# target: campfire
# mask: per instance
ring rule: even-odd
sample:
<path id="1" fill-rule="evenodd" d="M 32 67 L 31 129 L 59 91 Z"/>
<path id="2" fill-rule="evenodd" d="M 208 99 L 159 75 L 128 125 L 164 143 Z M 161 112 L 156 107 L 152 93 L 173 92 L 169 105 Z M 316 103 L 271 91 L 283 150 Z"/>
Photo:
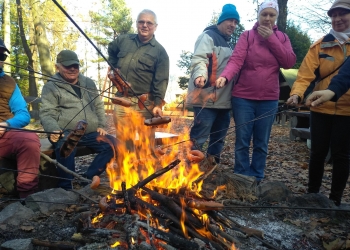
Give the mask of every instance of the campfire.
<path id="1" fill-rule="evenodd" d="M 192 143 L 189 139 L 187 130 L 175 140 L 167 141 L 161 147 L 155 147 L 155 142 L 152 138 L 153 128 L 144 125 L 143 120 L 137 113 L 131 111 L 129 120 L 122 122 L 118 122 L 116 137 L 121 141 L 117 149 L 117 163 L 111 162 L 107 170 L 111 192 L 99 201 L 99 210 L 98 215 L 94 217 L 88 216 L 80 219 L 79 231 L 83 234 L 102 231 L 109 237 L 109 246 L 130 249 L 137 249 L 142 245 L 146 245 L 153 249 L 236 249 L 235 245 L 238 241 L 235 236 L 243 236 L 255 234 L 262 238 L 262 232 L 237 225 L 221 212 L 223 204 L 215 201 L 216 190 L 210 197 L 201 192 L 203 181 L 213 169 L 210 164 L 202 171 L 203 165 L 192 160 L 196 158 L 191 150 Z"/>

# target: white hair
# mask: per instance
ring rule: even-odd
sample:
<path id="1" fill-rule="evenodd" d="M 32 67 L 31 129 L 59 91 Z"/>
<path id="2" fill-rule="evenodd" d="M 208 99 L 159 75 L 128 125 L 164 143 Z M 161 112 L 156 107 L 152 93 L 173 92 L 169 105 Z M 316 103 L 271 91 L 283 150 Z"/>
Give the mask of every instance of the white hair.
<path id="1" fill-rule="evenodd" d="M 140 15 L 145 14 L 149 14 L 153 16 L 154 18 L 155 24 L 158 24 L 157 20 L 157 16 L 156 15 L 153 11 L 148 9 L 145 9 L 143 10 L 139 13 L 137 17 L 137 21 L 139 20 L 140 16 Z"/>

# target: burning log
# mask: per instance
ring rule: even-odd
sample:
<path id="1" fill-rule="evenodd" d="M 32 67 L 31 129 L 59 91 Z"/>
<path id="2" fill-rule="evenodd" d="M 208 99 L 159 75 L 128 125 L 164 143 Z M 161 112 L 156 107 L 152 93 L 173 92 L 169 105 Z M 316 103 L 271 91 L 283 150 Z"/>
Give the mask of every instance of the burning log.
<path id="1" fill-rule="evenodd" d="M 153 216 L 159 217 L 162 218 L 166 218 L 170 220 L 179 228 L 183 227 L 182 226 L 180 221 L 177 217 L 170 213 L 166 213 L 161 209 L 152 205 L 152 204 L 146 202 L 136 197 L 135 198 L 137 205 L 141 207 L 149 210 Z M 187 231 L 191 237 L 197 238 L 209 245 L 209 244 L 213 246 L 214 248 L 219 250 L 223 249 L 220 245 L 213 241 L 202 236 L 193 229 L 189 227 L 185 227 Z"/>
<path id="2" fill-rule="evenodd" d="M 131 216 L 131 217 L 133 221 L 130 223 L 126 224 L 125 228 L 127 233 L 126 238 L 127 238 L 128 248 L 129 249 L 137 249 L 137 245 L 135 244 L 137 240 L 139 233 L 139 228 L 140 226 L 135 222 L 139 220 L 139 216 L 136 214 L 135 214 Z"/>
<path id="3" fill-rule="evenodd" d="M 171 233 L 167 233 L 163 231 L 150 227 L 145 223 L 140 221 L 136 222 L 138 225 L 146 230 L 150 230 L 149 231 L 153 236 L 166 242 L 177 249 L 195 250 L 199 249 L 199 245 L 196 243 L 184 238 L 177 235 Z"/>
<path id="4" fill-rule="evenodd" d="M 182 214 L 185 213 L 186 220 L 184 221 L 186 222 L 191 226 L 193 226 L 198 229 L 203 228 L 203 226 L 201 222 L 198 218 L 187 212 L 182 209 L 178 204 L 174 202 L 175 201 L 167 196 L 166 196 L 153 191 L 145 187 L 141 188 L 146 191 L 149 195 L 150 193 L 151 198 L 161 203 L 163 206 L 168 208 L 177 218 L 181 218 Z"/>
<path id="5" fill-rule="evenodd" d="M 124 203 L 126 208 L 127 213 L 130 214 L 131 214 L 131 210 L 130 203 L 127 190 L 126 189 L 126 183 L 124 182 L 122 182 L 122 191 L 124 199 Z"/>
<path id="6" fill-rule="evenodd" d="M 208 226 L 210 231 L 215 235 L 219 235 L 223 238 L 230 242 L 234 243 L 236 245 L 241 243 L 237 239 L 223 231 L 217 227 L 212 225 L 210 225 Z"/>
<path id="7" fill-rule="evenodd" d="M 168 165 L 168 166 L 161 169 L 157 171 L 143 180 L 138 183 L 138 184 L 133 187 L 133 189 L 138 189 L 144 186 L 154 179 L 160 176 L 169 171 L 178 165 L 181 161 L 182 160 L 177 159 Z"/>

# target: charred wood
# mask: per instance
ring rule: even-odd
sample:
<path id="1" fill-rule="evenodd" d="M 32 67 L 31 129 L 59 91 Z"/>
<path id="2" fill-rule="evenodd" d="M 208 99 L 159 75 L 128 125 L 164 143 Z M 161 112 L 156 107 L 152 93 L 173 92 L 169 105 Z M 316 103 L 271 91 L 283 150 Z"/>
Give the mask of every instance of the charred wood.
<path id="1" fill-rule="evenodd" d="M 236 245 L 240 244 L 240 241 L 232 236 L 223 231 L 219 228 L 213 225 L 209 225 L 208 227 L 211 232 L 217 235 L 219 235 L 228 241 L 234 243 Z"/>
<path id="2" fill-rule="evenodd" d="M 37 239 L 32 239 L 32 244 L 38 246 L 48 247 L 51 249 L 55 249 L 60 250 L 77 249 L 80 245 L 72 243 L 73 242 L 63 242 L 59 241 L 57 242 L 45 241 Z"/>
<path id="3" fill-rule="evenodd" d="M 168 213 L 166 213 L 162 210 L 161 209 L 150 204 L 138 198 L 135 198 L 137 205 L 143 208 L 149 209 L 149 210 L 153 216 L 157 217 L 166 218 L 172 221 L 176 227 L 181 228 L 181 224 L 178 218 L 172 214 Z M 214 242 L 202 236 L 193 229 L 188 227 L 186 227 L 186 228 L 188 232 L 191 237 L 197 238 L 209 245 L 210 244 L 214 246 L 216 247 L 214 248 L 219 250 L 223 249 L 221 246 Z"/>
<path id="4" fill-rule="evenodd" d="M 157 171 L 143 180 L 141 181 L 133 187 L 133 188 L 137 190 L 138 189 L 148 184 L 149 182 L 158 177 L 169 171 L 178 165 L 178 164 L 182 161 L 178 159 L 174 161 L 167 166 Z"/>
<path id="5" fill-rule="evenodd" d="M 243 232 L 249 237 L 254 235 L 255 236 L 259 237 L 260 239 L 264 239 L 264 235 L 263 231 L 252 228 L 247 227 L 243 226 L 229 218 L 228 216 L 221 212 L 217 214 L 219 215 L 217 216 L 221 216 L 224 220 L 225 218 L 227 222 L 230 226 L 231 224 L 230 228 L 238 228 L 239 231 Z"/>
<path id="6" fill-rule="evenodd" d="M 149 230 L 152 235 L 158 239 L 160 239 L 168 243 L 177 249 L 197 250 L 199 248 L 198 244 L 187 239 L 171 233 L 167 233 L 163 231 L 150 227 L 145 223 L 138 220 L 137 224 L 147 230 Z"/>
<path id="7" fill-rule="evenodd" d="M 173 199 L 167 196 L 160 194 L 145 187 L 141 188 L 148 193 L 149 193 L 152 199 L 157 201 L 161 203 L 161 204 L 169 209 L 177 218 L 181 218 L 182 215 L 185 211 L 185 218 L 186 216 L 185 222 L 191 226 L 193 226 L 198 229 L 203 228 L 203 226 L 200 220 L 192 214 L 184 210 L 183 212 L 182 208 L 176 203 L 175 203 Z"/>
<path id="8" fill-rule="evenodd" d="M 128 249 L 137 249 L 137 245 L 135 243 L 139 242 L 138 241 L 139 233 L 140 235 L 139 230 L 140 226 L 137 223 L 138 219 L 139 221 L 139 217 L 136 213 L 135 215 L 132 215 L 132 222 L 130 223 L 125 224 L 125 231 L 127 232 L 126 235 L 128 245 Z"/>
<path id="9" fill-rule="evenodd" d="M 124 182 L 123 181 L 121 185 L 122 187 L 122 191 L 124 199 L 124 204 L 126 208 L 126 212 L 129 214 L 131 214 L 131 210 L 129 198 L 128 193 L 126 189 L 126 183 Z"/>

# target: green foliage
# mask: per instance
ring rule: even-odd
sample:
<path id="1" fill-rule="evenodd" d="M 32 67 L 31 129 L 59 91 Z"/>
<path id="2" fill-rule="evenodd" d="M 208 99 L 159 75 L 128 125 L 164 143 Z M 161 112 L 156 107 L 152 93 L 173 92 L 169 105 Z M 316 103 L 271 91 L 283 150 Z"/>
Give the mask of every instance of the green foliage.
<path id="1" fill-rule="evenodd" d="M 193 54 L 192 52 L 188 51 L 182 51 L 182 53 L 180 55 L 180 61 L 179 59 L 177 65 L 180 69 L 184 70 L 186 75 L 189 75 L 190 73 L 190 69 L 191 61 Z"/>
<path id="2" fill-rule="evenodd" d="M 100 11 L 96 12 L 90 11 L 90 15 L 92 23 L 92 27 L 95 35 L 91 35 L 92 38 L 96 40 L 98 45 L 106 46 L 119 35 L 122 34 L 133 33 L 131 11 L 126 5 L 125 0 L 103 0 L 102 3 L 102 7 Z"/>
<path id="3" fill-rule="evenodd" d="M 181 60 L 178 60 L 177 66 L 184 71 L 185 71 L 186 76 L 180 76 L 178 79 L 178 83 L 180 88 L 184 90 L 188 88 L 189 77 L 188 76 L 190 73 L 191 60 L 193 55 L 193 53 L 189 51 L 182 51 L 182 52 L 180 55 Z"/>
<path id="4" fill-rule="evenodd" d="M 188 88 L 189 78 L 188 76 L 180 76 L 178 79 L 178 83 L 180 88 L 183 90 L 187 89 Z"/>
<path id="5" fill-rule="evenodd" d="M 296 26 L 293 22 L 289 21 L 287 24 L 286 33 L 290 39 L 294 53 L 296 54 L 297 60 L 297 61 L 293 68 L 297 69 L 298 68 L 299 68 L 302 62 L 312 43 L 310 38 L 307 34 L 307 33 L 301 30 L 300 26 Z"/>

